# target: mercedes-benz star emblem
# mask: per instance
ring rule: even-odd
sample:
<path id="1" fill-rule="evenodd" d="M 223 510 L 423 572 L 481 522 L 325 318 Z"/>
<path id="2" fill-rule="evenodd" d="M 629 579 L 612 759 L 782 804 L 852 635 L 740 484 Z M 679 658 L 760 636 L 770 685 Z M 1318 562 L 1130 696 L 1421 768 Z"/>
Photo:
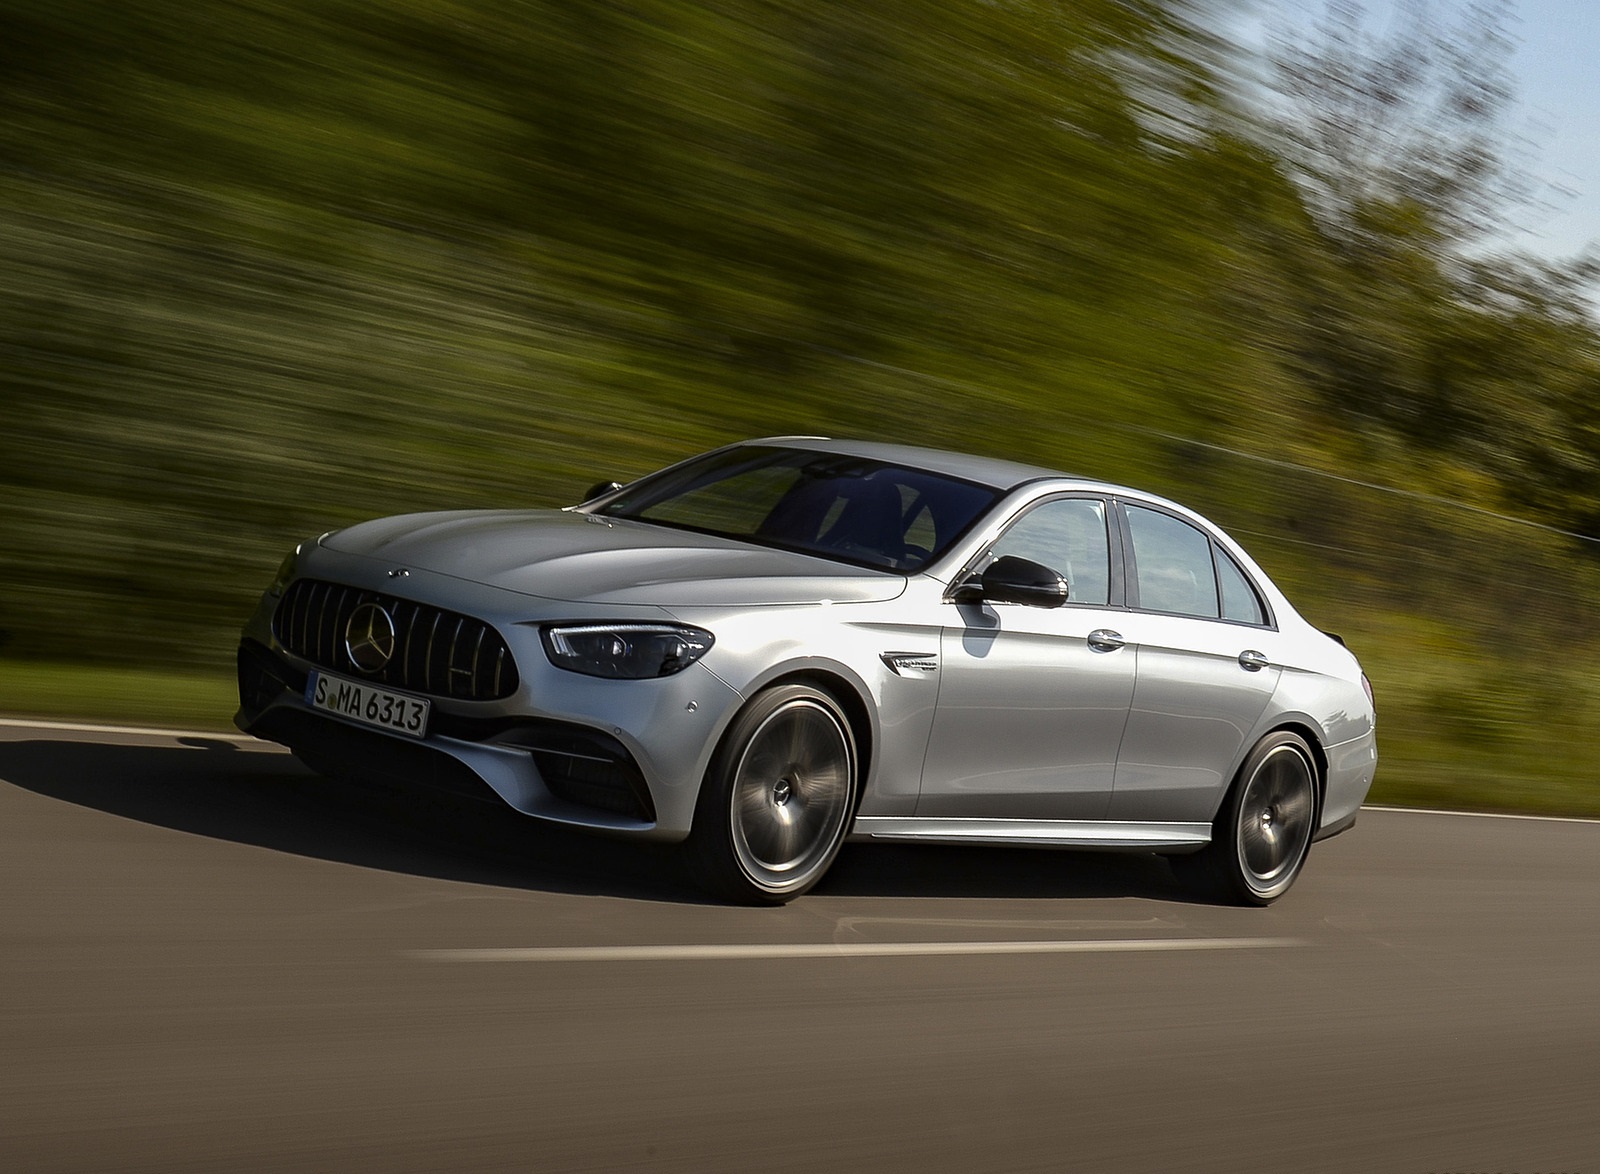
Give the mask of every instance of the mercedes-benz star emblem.
<path id="1" fill-rule="evenodd" d="M 382 606 L 372 601 L 358 606 L 351 615 L 345 627 L 345 648 L 352 663 L 361 670 L 370 673 L 378 672 L 388 664 L 395 651 L 396 632 L 392 618 Z"/>

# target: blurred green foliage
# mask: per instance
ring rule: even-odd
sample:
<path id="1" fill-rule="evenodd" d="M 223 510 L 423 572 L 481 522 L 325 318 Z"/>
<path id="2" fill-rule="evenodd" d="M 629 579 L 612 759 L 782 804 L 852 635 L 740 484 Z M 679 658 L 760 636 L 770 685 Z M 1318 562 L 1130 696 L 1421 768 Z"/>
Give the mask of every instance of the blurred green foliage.
<path id="1" fill-rule="evenodd" d="M 1226 12 L 1196 0 L 843 4 L 811 1 L 264 0 L 0 2 L 0 657 L 130 665 L 181 673 L 225 670 L 239 625 L 285 548 L 300 538 L 375 514 L 453 506 L 567 504 L 599 478 L 627 478 L 720 441 L 784 431 L 867 436 L 1009 455 L 1169 491 L 1233 528 L 1319 623 L 1344 633 L 1371 668 L 1385 721 L 1381 796 L 1591 809 L 1597 702 L 1587 616 L 1598 593 L 1594 544 L 1472 512 L 1509 513 L 1585 534 L 1600 528 L 1600 364 L 1580 268 L 1464 258 L 1455 211 L 1404 183 L 1318 203 L 1302 143 L 1228 97 L 1242 62 L 1213 32 Z"/>

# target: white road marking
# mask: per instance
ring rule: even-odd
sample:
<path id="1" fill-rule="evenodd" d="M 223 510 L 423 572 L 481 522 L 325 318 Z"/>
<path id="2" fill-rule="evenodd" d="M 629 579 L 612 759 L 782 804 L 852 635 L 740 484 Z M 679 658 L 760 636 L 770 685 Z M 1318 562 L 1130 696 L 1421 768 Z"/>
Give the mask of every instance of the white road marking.
<path id="1" fill-rule="evenodd" d="M 1580 817 L 1566 817 L 1536 814 L 1462 811 L 1447 809 L 1428 809 L 1378 805 L 1363 805 L 1362 811 L 1403 813 L 1404 814 L 1443 815 L 1464 817 L 1507 820 L 1600 824 L 1600 819 Z"/>
<path id="2" fill-rule="evenodd" d="M 1036 933 L 1133 932 L 1181 931 L 1187 927 L 1181 920 L 1154 916 L 1137 919 L 989 919 L 978 917 L 941 918 L 927 917 L 866 916 L 840 916 L 834 919 L 836 937 L 858 936 L 865 927 L 924 927 L 924 933 L 938 927 L 946 930 L 1029 931 Z"/>
<path id="3" fill-rule="evenodd" d="M 445 962 L 615 962 L 897 957 L 1236 950 L 1287 948 L 1305 944 L 1296 938 L 1172 938 L 1168 939 L 1128 939 L 841 943 L 787 943 L 696 945 L 662 945 L 448 949 L 406 951 L 402 955 L 415 960 Z"/>
<path id="4" fill-rule="evenodd" d="M 269 745 L 251 736 L 220 731 L 202 731 L 173 728 L 141 727 L 27 719 L 0 718 L 0 727 L 30 730 L 128 735 L 135 736 L 225 740 L 243 745 L 254 744 L 264 748 Z"/>

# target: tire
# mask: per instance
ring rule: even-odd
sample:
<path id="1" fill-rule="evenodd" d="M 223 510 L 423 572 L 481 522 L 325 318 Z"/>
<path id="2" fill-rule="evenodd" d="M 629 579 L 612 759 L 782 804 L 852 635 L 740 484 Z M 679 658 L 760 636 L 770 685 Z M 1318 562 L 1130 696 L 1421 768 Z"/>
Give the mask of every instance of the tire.
<path id="1" fill-rule="evenodd" d="M 719 747 L 702 786 L 687 847 L 690 866 L 700 884 L 714 894 L 740 904 L 782 904 L 809 890 L 828 871 L 844 839 L 854 810 L 859 769 L 856 742 L 847 717 L 830 693 L 807 684 L 784 684 L 759 693 L 736 718 Z"/>
<path id="2" fill-rule="evenodd" d="M 1300 736 L 1288 731 L 1278 731 L 1263 738 L 1250 752 L 1238 772 L 1212 830 L 1212 841 L 1200 853 L 1171 859 L 1175 874 L 1230 903 L 1260 906 L 1269 905 L 1288 891 L 1301 871 L 1309 853 L 1317 812 L 1317 770 L 1310 748 Z"/>

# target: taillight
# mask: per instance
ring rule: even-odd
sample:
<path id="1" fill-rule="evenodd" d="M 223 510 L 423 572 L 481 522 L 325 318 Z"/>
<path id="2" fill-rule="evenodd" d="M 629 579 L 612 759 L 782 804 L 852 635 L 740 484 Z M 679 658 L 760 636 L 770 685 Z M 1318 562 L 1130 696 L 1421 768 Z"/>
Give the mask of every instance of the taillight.
<path id="1" fill-rule="evenodd" d="M 1370 704 L 1373 708 L 1375 714 L 1375 700 L 1373 688 L 1365 672 L 1361 673 L 1361 683 L 1368 698 Z"/>

